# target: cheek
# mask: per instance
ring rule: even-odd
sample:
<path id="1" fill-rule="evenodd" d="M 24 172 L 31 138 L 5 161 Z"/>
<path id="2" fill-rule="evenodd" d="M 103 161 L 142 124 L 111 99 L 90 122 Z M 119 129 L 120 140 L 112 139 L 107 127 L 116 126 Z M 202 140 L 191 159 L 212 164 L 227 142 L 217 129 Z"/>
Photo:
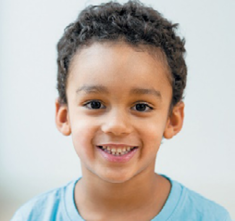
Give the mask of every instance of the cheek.
<path id="1" fill-rule="evenodd" d="M 71 125 L 72 135 L 73 144 L 76 152 L 81 159 L 85 157 L 92 157 L 94 153 L 94 144 L 93 140 L 95 136 L 96 127 L 92 126 L 92 123 L 88 120 L 82 119 L 84 120 L 79 120 Z"/>
<path id="2" fill-rule="evenodd" d="M 153 120 L 153 122 L 146 124 L 145 128 L 142 129 L 142 134 L 145 134 L 142 136 L 146 137 L 147 140 L 156 142 L 157 140 L 161 140 L 163 135 L 164 129 L 164 125 L 158 122 L 154 122 Z"/>
<path id="3" fill-rule="evenodd" d="M 145 130 L 143 127 L 142 132 L 142 138 L 144 150 L 144 151 L 147 155 L 149 151 L 155 152 L 156 154 L 160 146 L 162 140 L 164 129 L 163 125 L 162 127 L 156 123 L 154 125 L 154 123 L 152 124 L 147 124 L 149 125 L 145 127 Z"/>

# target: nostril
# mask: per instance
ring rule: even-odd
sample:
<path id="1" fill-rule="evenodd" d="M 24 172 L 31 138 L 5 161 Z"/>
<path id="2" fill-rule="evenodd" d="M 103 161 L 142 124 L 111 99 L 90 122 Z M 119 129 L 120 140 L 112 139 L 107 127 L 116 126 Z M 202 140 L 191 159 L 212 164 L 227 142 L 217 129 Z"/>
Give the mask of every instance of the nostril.
<path id="1" fill-rule="evenodd" d="M 114 120 L 116 121 L 112 120 L 107 122 L 103 125 L 102 126 L 102 130 L 104 133 L 118 135 L 123 135 L 128 134 L 132 132 L 132 128 L 131 124 L 127 123 L 129 122 Z"/>

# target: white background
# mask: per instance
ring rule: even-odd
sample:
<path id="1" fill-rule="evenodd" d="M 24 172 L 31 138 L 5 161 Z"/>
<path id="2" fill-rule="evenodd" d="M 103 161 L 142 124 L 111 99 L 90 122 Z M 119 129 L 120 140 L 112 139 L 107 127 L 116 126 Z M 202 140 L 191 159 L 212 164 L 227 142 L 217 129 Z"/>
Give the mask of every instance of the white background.
<path id="1" fill-rule="evenodd" d="M 72 145 L 71 137 L 64 137 L 57 131 L 54 121 L 54 101 L 57 96 L 56 85 L 56 44 L 61 36 L 65 27 L 76 18 L 79 11 L 89 4 L 96 4 L 102 1 L 48 0 L 1 0 L 0 5 L 0 220 L 8 220 L 19 206 L 37 194 L 62 185 L 81 175 L 80 164 Z M 170 141 L 164 141 L 159 153 L 156 165 L 156 171 L 165 174 L 222 205 L 229 211 L 233 219 L 235 219 L 235 132 L 234 128 L 235 98 L 235 73 L 234 68 L 235 58 L 234 54 L 235 46 L 235 0 L 156 0 L 149 0 L 144 2 L 154 7 L 170 20 L 180 24 L 179 33 L 186 38 L 188 73 L 188 84 L 185 93 L 186 112 L 184 126 L 182 132 Z"/>

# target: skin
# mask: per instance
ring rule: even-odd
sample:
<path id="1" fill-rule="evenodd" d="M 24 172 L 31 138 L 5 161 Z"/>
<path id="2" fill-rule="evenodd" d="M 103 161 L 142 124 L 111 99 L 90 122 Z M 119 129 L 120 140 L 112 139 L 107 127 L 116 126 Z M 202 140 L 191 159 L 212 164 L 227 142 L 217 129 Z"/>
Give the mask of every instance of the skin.
<path id="1" fill-rule="evenodd" d="M 180 102 L 174 106 L 170 116 L 169 111 L 172 95 L 172 90 L 169 77 L 168 69 L 162 59 L 147 50 L 138 50 L 124 43 L 94 43 L 88 47 L 81 49 L 74 57 L 70 66 L 66 92 L 68 104 L 63 105 L 56 101 L 56 120 L 57 128 L 65 135 L 72 135 L 74 147 L 81 161 L 83 177 L 75 186 L 75 202 L 81 216 L 86 220 L 149 220 L 154 217 L 160 212 L 168 197 L 171 188 L 170 181 L 154 172 L 156 157 L 163 137 L 170 139 L 181 130 L 184 116 L 184 103 Z M 136 153 L 129 161 L 124 163 L 110 162 L 103 158 L 96 146 L 107 143 L 126 144 L 138 147 Z M 88 86 L 105 86 L 106 92 L 95 89 L 90 90 Z M 141 89 L 137 93 L 131 93 L 133 88 L 151 90 L 145 93 Z M 98 110 L 88 102 L 95 100 Z M 143 104 L 141 109 L 137 104 Z"/>

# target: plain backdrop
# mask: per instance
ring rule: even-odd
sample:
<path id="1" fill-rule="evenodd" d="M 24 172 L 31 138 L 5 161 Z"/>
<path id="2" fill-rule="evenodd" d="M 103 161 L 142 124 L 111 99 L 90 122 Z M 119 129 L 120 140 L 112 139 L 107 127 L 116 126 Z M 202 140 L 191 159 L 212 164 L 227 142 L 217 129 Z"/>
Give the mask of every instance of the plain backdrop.
<path id="1" fill-rule="evenodd" d="M 71 180 L 81 176 L 80 162 L 73 148 L 71 137 L 64 137 L 57 131 L 54 121 L 54 102 L 57 96 L 56 85 L 56 45 L 66 26 L 75 20 L 80 10 L 91 4 L 98 4 L 105 1 L 47 0 L 1 0 L 0 5 L 0 220 L 9 220 L 17 208 L 32 197 L 40 193 L 65 184 Z M 235 128 L 234 114 L 235 110 L 235 92 L 234 88 L 235 80 L 234 62 L 235 40 L 235 0 L 229 0 L 147 0 L 143 2 L 153 7 L 161 12 L 165 17 L 174 22 L 181 24 L 178 33 L 186 38 L 188 74 L 188 82 L 184 100 L 186 105 L 184 126 L 182 132 L 171 140 L 164 141 L 159 152 L 156 164 L 156 171 L 165 174 L 227 208 L 234 220 L 235 218 Z"/>

